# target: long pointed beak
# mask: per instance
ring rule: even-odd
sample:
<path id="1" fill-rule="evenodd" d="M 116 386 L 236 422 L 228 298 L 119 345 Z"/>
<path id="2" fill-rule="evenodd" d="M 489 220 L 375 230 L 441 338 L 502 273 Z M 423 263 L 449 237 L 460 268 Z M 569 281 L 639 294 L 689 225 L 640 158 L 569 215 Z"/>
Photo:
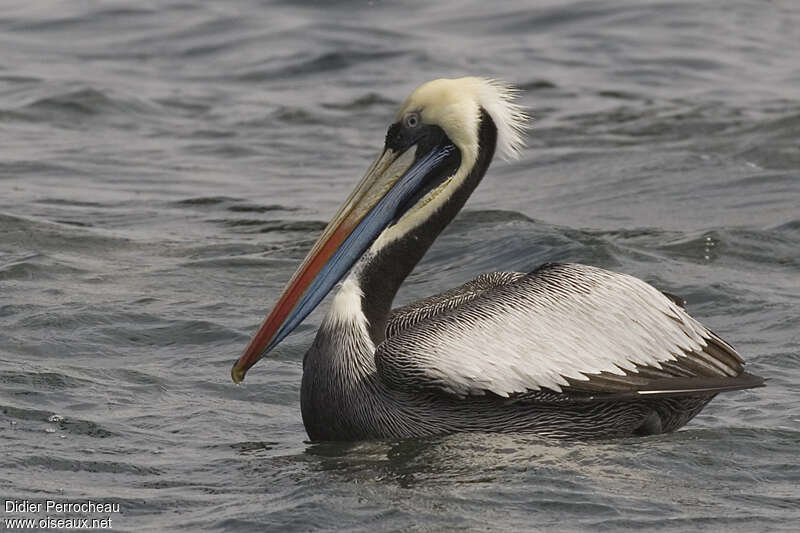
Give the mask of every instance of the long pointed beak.
<path id="1" fill-rule="evenodd" d="M 346 273 L 377 237 L 394 219 L 400 206 L 431 170 L 454 149 L 451 144 L 417 157 L 415 145 L 399 154 L 387 148 L 370 167 L 364 177 L 327 226 L 290 280 L 276 304 L 233 367 L 231 373 L 233 381 L 238 383 L 243 380 L 247 371 L 266 353 L 272 349 L 302 322 Z"/>

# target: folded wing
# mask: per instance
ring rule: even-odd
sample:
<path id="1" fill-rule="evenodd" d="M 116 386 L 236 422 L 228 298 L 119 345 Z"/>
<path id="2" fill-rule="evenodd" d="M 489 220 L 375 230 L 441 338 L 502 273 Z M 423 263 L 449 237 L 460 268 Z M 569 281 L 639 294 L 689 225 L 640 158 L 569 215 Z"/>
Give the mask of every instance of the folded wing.
<path id="1" fill-rule="evenodd" d="M 732 347 L 687 314 L 678 303 L 645 282 L 630 276 L 578 264 L 547 264 L 529 274 L 499 273 L 476 285 L 481 278 L 435 298 L 396 311 L 389 323 L 387 339 L 376 349 L 376 365 L 383 380 L 391 387 L 406 389 L 431 389 L 462 397 L 492 393 L 503 397 L 518 396 L 539 390 L 605 397 L 609 395 L 677 395 L 703 392 L 707 394 L 760 385 L 743 372 L 742 360 Z"/>

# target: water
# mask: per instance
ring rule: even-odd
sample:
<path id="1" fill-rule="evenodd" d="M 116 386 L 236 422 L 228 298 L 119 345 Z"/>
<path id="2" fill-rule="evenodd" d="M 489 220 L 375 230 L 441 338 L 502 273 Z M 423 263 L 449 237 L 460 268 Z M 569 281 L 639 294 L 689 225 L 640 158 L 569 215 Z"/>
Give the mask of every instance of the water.
<path id="1" fill-rule="evenodd" d="M 800 518 L 800 143 L 800 7 L 794 1 L 680 2 L 454 2 L 172 2 L 5 2 L 0 15 L 0 408 L 0 496 L 13 499 L 120 502 L 112 527 L 117 531 L 628 530 L 789 531 Z M 228 371 L 310 244 L 379 150 L 389 121 L 410 90 L 427 79 L 465 74 L 496 77 L 516 83 L 535 118 L 520 162 L 495 163 L 465 212 L 449 227 L 402 289 L 398 304 L 443 290 L 488 270 L 529 270 L 546 261 L 579 261 L 630 273 L 686 298 L 691 312 L 743 352 L 751 371 L 770 378 L 768 388 L 721 395 L 684 429 L 672 435 L 591 444 L 555 443 L 525 435 L 458 435 L 418 441 L 309 444 L 301 422 L 298 395 L 302 359 L 326 304 L 235 387 Z"/>

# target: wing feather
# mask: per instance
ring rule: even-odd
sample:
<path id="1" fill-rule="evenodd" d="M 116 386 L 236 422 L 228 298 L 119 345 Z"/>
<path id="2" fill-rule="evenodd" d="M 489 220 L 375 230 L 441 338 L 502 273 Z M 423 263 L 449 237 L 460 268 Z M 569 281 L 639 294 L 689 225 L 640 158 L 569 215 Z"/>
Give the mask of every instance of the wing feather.
<path id="1" fill-rule="evenodd" d="M 415 318 L 396 322 L 400 324 L 376 350 L 376 365 L 381 376 L 390 386 L 408 389 L 434 389 L 459 396 L 480 395 L 490 392 L 505 397 L 541 390 L 616 393 L 647 390 L 650 383 L 664 383 L 664 379 L 715 378 L 742 375 L 742 359 L 733 348 L 686 313 L 676 297 L 669 297 L 637 278 L 589 266 L 573 264 L 548 264 L 527 275 L 513 275 L 494 283 L 488 283 L 460 298 L 459 288 L 395 315 Z"/>
<path id="2" fill-rule="evenodd" d="M 493 272 L 479 275 L 474 279 L 460 286 L 441 293 L 393 310 L 386 326 L 386 337 L 392 337 L 402 330 L 407 329 L 421 321 L 432 317 L 455 308 L 473 299 L 489 290 L 524 277 L 525 273 L 513 272 Z"/>

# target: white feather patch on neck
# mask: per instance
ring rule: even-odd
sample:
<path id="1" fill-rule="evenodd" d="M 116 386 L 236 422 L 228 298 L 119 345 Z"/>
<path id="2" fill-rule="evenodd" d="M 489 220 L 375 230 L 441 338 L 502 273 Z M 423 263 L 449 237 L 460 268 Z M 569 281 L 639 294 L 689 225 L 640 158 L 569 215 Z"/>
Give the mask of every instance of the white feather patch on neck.
<path id="1" fill-rule="evenodd" d="M 363 291 L 357 281 L 355 276 L 351 274 L 350 276 L 340 283 L 339 288 L 334 298 L 330 309 L 325 319 L 326 323 L 332 326 L 337 327 L 349 326 L 355 324 L 361 327 L 366 332 L 368 323 L 367 319 L 362 310 L 362 303 Z"/>

